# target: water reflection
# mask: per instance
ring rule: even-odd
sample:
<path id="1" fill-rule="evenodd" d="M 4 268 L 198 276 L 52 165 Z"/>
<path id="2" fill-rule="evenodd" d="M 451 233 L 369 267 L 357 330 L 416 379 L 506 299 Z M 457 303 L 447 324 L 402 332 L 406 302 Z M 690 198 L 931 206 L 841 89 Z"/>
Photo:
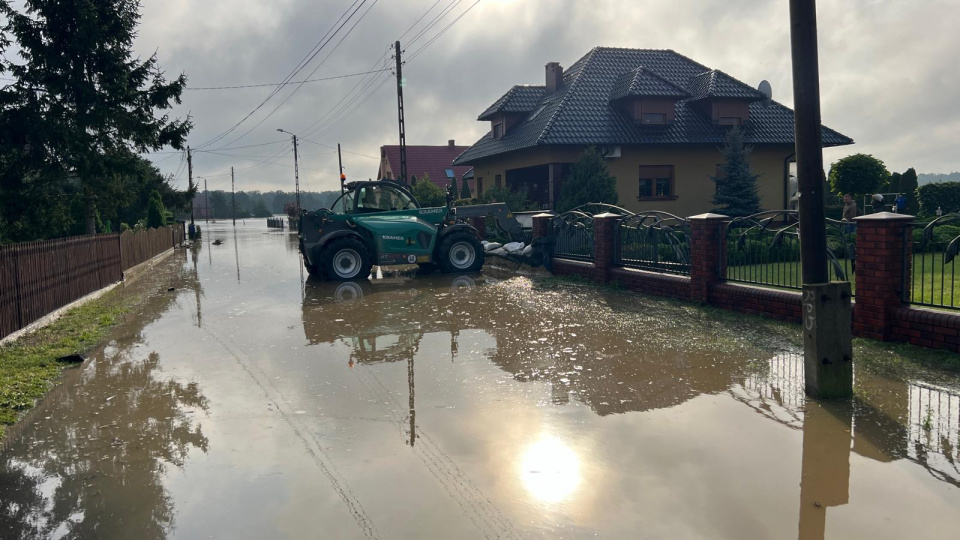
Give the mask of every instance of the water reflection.
<path id="1" fill-rule="evenodd" d="M 580 469 L 580 460 L 576 453 L 558 437 L 551 435 L 544 435 L 523 451 L 519 472 L 523 486 L 534 498 L 545 503 L 555 503 L 567 500 L 575 491 L 581 482 Z"/>
<path id="2" fill-rule="evenodd" d="M 804 414 L 800 498 L 799 538 L 803 540 L 824 538 L 828 508 L 847 504 L 849 496 L 850 460 L 852 417 L 849 410 L 832 410 L 828 405 L 809 401 Z"/>
<path id="3" fill-rule="evenodd" d="M 101 351 L 96 351 L 80 371 L 71 372 L 34 412 L 34 420 L 20 423 L 21 432 L 11 436 L 0 454 L 0 535 L 4 538 L 70 537 L 75 538 L 128 538 L 134 530 L 137 538 L 163 538 L 174 528 L 174 503 L 163 485 L 167 468 L 182 467 L 192 448 L 207 452 L 208 442 L 195 415 L 207 409 L 207 402 L 198 386 L 165 379 L 158 374 L 159 355 L 142 351 L 142 328 L 169 308 L 176 296 L 165 291 L 158 293 L 140 313 L 117 328 L 118 339 Z M 182 273 L 177 288 L 188 286 L 190 280 Z"/>

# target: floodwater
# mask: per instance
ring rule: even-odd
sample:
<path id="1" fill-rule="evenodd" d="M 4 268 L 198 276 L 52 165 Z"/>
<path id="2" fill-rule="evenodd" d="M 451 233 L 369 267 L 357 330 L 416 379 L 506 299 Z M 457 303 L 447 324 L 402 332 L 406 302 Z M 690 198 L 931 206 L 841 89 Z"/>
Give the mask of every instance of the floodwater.
<path id="1" fill-rule="evenodd" d="M 303 281 L 294 237 L 248 220 L 245 225 L 209 224 L 202 247 L 176 254 L 160 265 L 154 297 L 21 423 L 0 450 L 0 537 L 7 538 L 660 538 L 956 538 L 960 529 L 960 474 L 957 463 L 960 390 L 951 377 L 890 378 L 858 369 L 856 401 L 824 405 L 804 398 L 802 363 L 789 328 L 607 289 L 502 275 L 395 277 L 348 283 Z"/>

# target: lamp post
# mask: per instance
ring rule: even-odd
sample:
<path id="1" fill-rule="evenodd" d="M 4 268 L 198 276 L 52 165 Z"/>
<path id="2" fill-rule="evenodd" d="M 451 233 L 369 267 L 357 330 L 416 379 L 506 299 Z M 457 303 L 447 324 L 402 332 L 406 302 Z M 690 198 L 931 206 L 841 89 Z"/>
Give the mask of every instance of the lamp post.
<path id="1" fill-rule="evenodd" d="M 277 131 L 279 132 L 288 134 L 292 136 L 293 147 L 294 151 L 295 171 L 295 186 L 296 206 L 296 210 L 298 218 L 299 219 L 301 209 L 300 200 L 298 165 L 298 157 L 297 136 L 287 131 L 278 128 Z"/>

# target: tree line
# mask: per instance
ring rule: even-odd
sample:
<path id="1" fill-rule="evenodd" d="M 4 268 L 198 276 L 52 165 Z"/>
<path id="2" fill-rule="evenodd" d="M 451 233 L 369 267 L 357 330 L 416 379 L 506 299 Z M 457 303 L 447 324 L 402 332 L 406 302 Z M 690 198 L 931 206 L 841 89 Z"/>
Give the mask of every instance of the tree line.
<path id="1" fill-rule="evenodd" d="M 13 81 L 0 88 L 0 242 L 15 242 L 118 230 L 125 224 L 131 227 L 146 221 L 151 198 L 159 197 L 165 212 L 185 208 L 193 194 L 180 191 L 140 154 L 166 147 L 181 151 L 192 126 L 190 118 L 171 118 L 166 111 L 179 101 L 187 79 L 184 73 L 168 80 L 153 54 L 144 60 L 134 55 L 133 45 L 140 19 L 138 0 L 95 1 L 26 0 L 18 11 L 6 0 L 0 0 L 0 75 Z M 5 54 L 15 45 L 16 54 Z"/>
<path id="2" fill-rule="evenodd" d="M 236 219 L 255 218 L 261 218 L 284 214 L 288 206 L 295 206 L 296 192 L 286 192 L 281 190 L 264 192 L 255 191 L 236 191 Z M 194 201 L 195 208 L 204 208 L 208 203 L 211 211 L 210 217 L 216 219 L 230 219 L 234 216 L 233 209 L 234 200 L 231 192 L 220 190 L 211 190 L 207 192 L 199 192 Z M 335 200 L 340 196 L 340 191 L 308 192 L 301 191 L 300 196 L 301 209 L 310 211 L 322 208 L 330 208 Z"/>

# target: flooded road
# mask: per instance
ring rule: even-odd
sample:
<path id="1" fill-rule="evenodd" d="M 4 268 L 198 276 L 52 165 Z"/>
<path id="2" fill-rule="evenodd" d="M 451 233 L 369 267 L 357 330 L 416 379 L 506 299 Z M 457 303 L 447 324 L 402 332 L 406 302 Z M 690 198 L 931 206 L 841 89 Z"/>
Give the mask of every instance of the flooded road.
<path id="1" fill-rule="evenodd" d="M 960 394 L 955 377 L 897 378 L 857 369 L 857 400 L 839 405 L 806 401 L 794 328 L 590 286 L 497 275 L 402 277 L 343 283 L 303 281 L 294 235 L 267 230 L 262 220 L 243 225 L 209 224 L 203 246 L 169 257 L 157 270 L 163 279 L 152 302 L 112 333 L 113 339 L 76 370 L 10 436 L 0 454 L 0 538 L 115 538 L 956 538 L 960 525 L 960 470 L 957 465 Z"/>

